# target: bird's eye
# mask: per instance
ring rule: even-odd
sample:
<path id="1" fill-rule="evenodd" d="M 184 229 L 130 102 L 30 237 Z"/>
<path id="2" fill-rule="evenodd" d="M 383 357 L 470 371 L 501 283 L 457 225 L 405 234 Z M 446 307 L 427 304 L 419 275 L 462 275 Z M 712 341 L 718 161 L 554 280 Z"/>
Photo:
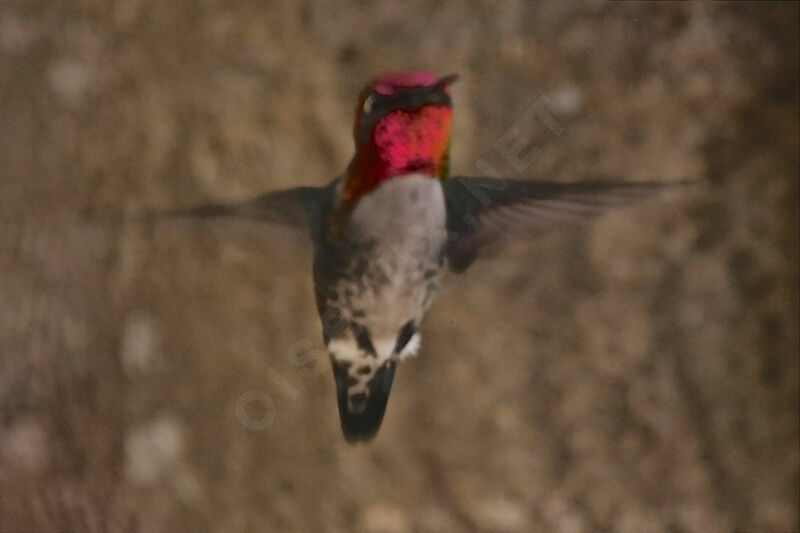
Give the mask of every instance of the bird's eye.
<path id="1" fill-rule="evenodd" d="M 374 95 L 370 94 L 365 99 L 363 105 L 363 113 L 366 114 L 370 113 L 372 109 L 374 102 L 375 98 Z"/>

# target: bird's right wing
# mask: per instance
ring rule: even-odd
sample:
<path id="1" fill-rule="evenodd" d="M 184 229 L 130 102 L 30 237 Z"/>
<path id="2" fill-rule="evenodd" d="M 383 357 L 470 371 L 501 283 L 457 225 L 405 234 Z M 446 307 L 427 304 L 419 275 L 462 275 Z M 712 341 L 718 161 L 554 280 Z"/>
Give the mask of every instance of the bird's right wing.
<path id="1" fill-rule="evenodd" d="M 91 221 L 142 221 L 146 222 L 173 219 L 246 219 L 274 223 L 301 229 L 307 229 L 319 215 L 320 211 L 329 199 L 332 192 L 332 186 L 324 187 L 300 187 L 267 193 L 254 198 L 237 202 L 223 203 L 209 203 L 198 206 L 160 210 L 149 210 L 131 213 L 87 211 L 83 213 L 84 219 Z"/>

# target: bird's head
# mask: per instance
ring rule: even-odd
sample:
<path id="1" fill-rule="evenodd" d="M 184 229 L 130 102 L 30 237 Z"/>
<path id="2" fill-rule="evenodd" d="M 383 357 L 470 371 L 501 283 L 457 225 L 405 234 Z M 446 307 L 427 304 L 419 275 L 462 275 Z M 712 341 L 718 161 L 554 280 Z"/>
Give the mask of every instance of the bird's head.
<path id="1" fill-rule="evenodd" d="M 386 179 L 407 174 L 422 174 L 437 178 L 445 178 L 448 172 L 451 123 L 451 99 L 447 88 L 457 79 L 456 75 L 441 77 L 422 71 L 401 71 L 386 74 L 369 83 L 361 93 L 356 110 L 354 129 L 356 153 L 350 165 L 342 192 L 345 201 L 353 201 L 363 194 L 367 193 Z"/>

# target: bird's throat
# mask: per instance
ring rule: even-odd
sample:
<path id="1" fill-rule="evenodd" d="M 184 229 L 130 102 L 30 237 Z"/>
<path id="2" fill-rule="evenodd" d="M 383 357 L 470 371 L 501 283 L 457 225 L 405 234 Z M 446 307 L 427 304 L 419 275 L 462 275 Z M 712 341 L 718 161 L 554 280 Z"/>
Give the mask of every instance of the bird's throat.
<path id="1" fill-rule="evenodd" d="M 448 107 L 431 105 L 412 111 L 396 110 L 383 117 L 376 123 L 371 136 L 358 150 L 350 166 L 343 193 L 345 200 L 352 201 L 369 192 L 385 180 L 406 175 L 420 174 L 439 179 L 445 178 L 448 172 L 451 111 Z"/>

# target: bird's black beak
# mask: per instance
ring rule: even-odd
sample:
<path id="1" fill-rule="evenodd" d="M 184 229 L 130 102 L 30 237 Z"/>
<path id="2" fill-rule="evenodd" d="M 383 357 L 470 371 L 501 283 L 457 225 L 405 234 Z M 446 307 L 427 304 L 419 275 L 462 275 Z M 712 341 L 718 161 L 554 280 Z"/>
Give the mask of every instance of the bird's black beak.
<path id="1" fill-rule="evenodd" d="M 351 391 L 353 378 L 348 375 L 349 364 L 333 362 L 333 370 L 336 383 L 338 404 L 341 426 L 344 435 L 348 442 L 368 441 L 375 437 L 380 426 L 384 415 L 392 385 L 396 362 L 390 360 L 377 370 L 374 375 L 367 383 L 366 389 L 361 391 Z"/>
<path id="2" fill-rule="evenodd" d="M 405 101 L 405 106 L 410 109 L 415 109 L 425 104 L 442 104 L 451 105 L 451 97 L 446 89 L 459 78 L 457 74 L 451 74 L 441 78 L 434 84 L 426 87 L 410 89 L 406 90 L 406 95 L 402 97 Z"/>
<path id="3" fill-rule="evenodd" d="M 443 90 L 458 80 L 459 75 L 455 73 L 443 77 L 438 80 L 436 84 L 433 86 L 439 90 Z"/>
<path id="4" fill-rule="evenodd" d="M 447 88 L 458 79 L 458 74 L 450 74 L 439 79 L 435 84 L 419 89 L 413 89 L 410 91 L 416 91 L 417 104 L 426 103 L 435 103 L 439 104 L 443 103 L 450 104 L 450 97 Z"/>

